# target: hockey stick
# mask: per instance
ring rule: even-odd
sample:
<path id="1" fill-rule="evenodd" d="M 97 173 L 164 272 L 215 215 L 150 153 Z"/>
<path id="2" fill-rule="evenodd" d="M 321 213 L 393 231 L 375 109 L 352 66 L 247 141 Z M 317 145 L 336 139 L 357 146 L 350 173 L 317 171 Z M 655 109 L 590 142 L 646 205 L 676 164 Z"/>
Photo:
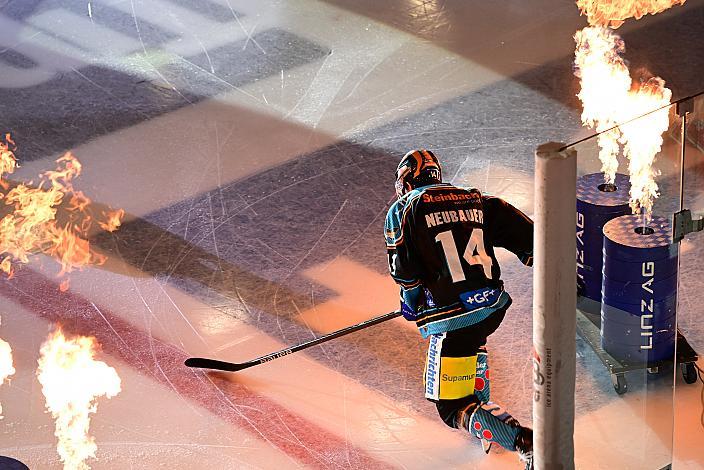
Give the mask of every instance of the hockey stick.
<path id="1" fill-rule="evenodd" d="M 270 361 L 328 341 L 388 320 L 402 315 L 400 311 L 394 311 L 330 333 L 306 342 L 278 351 L 241 363 L 234 363 L 205 358 L 187 358 L 184 364 L 189 367 L 234 372 L 238 371 Z"/>

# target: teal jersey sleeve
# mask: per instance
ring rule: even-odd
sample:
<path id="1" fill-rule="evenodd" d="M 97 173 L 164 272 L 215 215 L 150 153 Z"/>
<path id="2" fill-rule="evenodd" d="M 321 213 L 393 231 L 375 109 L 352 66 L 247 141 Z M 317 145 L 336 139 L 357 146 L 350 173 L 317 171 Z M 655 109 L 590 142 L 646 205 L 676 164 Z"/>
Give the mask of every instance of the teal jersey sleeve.
<path id="1" fill-rule="evenodd" d="M 521 211 L 501 198 L 489 196 L 482 196 L 489 228 L 493 234 L 494 246 L 504 248 L 514 253 L 526 266 L 532 266 L 533 260 L 533 221 Z"/>
<path id="2" fill-rule="evenodd" d="M 412 224 L 409 219 L 413 217 L 412 206 L 414 202 L 420 195 L 420 191 L 411 191 L 392 205 L 387 214 L 385 222 L 385 236 L 388 258 L 389 271 L 396 283 L 407 289 L 414 288 L 420 284 L 420 274 L 418 270 L 418 264 L 414 257 L 413 243 L 411 230 Z"/>

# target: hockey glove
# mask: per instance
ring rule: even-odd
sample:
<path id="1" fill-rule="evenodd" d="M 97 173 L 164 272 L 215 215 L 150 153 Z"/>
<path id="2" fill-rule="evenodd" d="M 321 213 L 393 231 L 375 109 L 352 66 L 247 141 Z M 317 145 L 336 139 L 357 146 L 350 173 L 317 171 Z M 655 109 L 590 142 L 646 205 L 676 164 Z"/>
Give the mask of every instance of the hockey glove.
<path id="1" fill-rule="evenodd" d="M 400 291 L 401 297 L 401 311 L 404 318 L 409 321 L 416 321 L 420 308 L 421 300 L 422 302 L 423 288 L 419 285 L 409 289 L 401 287 Z"/>

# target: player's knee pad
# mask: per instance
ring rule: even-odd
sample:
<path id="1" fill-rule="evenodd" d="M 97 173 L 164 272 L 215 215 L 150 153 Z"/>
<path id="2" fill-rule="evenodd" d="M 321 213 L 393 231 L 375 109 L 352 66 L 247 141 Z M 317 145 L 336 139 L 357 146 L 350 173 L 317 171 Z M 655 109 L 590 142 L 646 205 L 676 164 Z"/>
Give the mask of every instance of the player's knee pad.
<path id="1" fill-rule="evenodd" d="M 521 428 L 517 420 L 497 405 L 490 402 L 479 405 L 471 405 L 465 410 L 459 413 L 458 418 L 461 422 L 460 424 L 473 435 L 478 438 L 491 442 L 495 442 L 506 449 L 511 450 L 516 450 L 515 442 Z"/>
<path id="2" fill-rule="evenodd" d="M 486 349 L 481 349 L 475 355 L 459 357 L 445 355 L 443 349 L 446 333 L 430 336 L 424 376 L 425 397 L 431 401 L 446 400 L 456 400 L 475 395 L 480 391 L 479 402 L 489 401 Z"/>

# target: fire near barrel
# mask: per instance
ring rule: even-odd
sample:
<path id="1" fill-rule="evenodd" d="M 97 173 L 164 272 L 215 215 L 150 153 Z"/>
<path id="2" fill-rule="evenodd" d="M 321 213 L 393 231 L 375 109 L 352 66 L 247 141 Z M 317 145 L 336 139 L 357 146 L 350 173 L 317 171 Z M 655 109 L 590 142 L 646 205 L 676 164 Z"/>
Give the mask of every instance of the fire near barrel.
<path id="1" fill-rule="evenodd" d="M 609 221 L 604 227 L 604 256 L 601 316 L 601 339 L 604 350 L 619 360 L 644 363 L 672 359 L 674 353 L 678 255 L 677 246 L 671 242 L 672 226 L 666 218 L 655 217 L 644 227 L 642 215 L 627 215 Z"/>

